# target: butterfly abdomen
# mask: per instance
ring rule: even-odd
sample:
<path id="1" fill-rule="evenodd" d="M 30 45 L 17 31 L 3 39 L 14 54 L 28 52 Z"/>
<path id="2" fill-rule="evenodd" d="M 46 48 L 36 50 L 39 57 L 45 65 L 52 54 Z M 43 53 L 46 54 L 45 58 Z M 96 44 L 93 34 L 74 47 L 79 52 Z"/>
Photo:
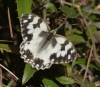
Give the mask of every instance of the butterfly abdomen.
<path id="1" fill-rule="evenodd" d="M 42 40 L 38 48 L 40 49 L 38 51 L 39 53 L 47 48 L 52 40 L 53 36 L 53 33 L 49 32 L 46 37 Z"/>

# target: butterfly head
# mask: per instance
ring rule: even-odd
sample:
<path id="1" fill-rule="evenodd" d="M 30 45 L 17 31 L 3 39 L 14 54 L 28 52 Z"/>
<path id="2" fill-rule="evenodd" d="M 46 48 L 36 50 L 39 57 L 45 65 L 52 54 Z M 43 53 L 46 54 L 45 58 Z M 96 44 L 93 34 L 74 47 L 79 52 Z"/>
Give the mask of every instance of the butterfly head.
<path id="1" fill-rule="evenodd" d="M 56 34 L 56 30 L 52 30 L 51 33 L 53 33 L 54 36 Z"/>

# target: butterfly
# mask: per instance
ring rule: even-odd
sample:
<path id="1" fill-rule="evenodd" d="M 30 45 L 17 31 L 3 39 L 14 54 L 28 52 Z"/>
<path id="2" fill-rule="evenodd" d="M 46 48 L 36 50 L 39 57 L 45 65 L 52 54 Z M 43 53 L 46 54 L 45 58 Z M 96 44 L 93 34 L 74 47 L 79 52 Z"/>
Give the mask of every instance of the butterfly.
<path id="1" fill-rule="evenodd" d="M 43 70 L 49 68 L 53 64 L 57 64 L 66 63 L 71 61 L 75 59 L 73 58 L 76 58 L 76 55 L 77 53 L 73 44 L 65 37 L 61 35 L 56 34 L 56 31 L 54 30 L 50 30 L 50 29 L 46 23 L 38 16 L 34 14 L 29 14 L 25 13 L 27 14 L 23 14 L 20 21 L 21 32 L 23 40 L 20 46 L 20 50 L 21 58 L 24 59 L 24 62 L 28 63 L 33 67 L 31 68 L 36 68 L 38 70 L 42 69 Z"/>

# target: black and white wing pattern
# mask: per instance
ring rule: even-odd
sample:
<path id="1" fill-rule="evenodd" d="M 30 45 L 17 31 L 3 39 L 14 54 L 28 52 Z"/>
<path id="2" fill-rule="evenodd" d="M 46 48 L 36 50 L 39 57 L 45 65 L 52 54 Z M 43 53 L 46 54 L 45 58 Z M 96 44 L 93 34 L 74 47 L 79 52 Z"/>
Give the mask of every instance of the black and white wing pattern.
<path id="1" fill-rule="evenodd" d="M 30 64 L 32 67 L 37 69 L 37 70 L 41 69 L 43 70 L 50 67 L 53 64 L 57 64 L 70 62 L 71 61 L 75 58 L 76 58 L 76 51 L 73 45 L 68 39 L 63 36 L 56 34 L 48 28 L 46 23 L 39 17 L 37 15 L 31 14 L 23 14 L 20 22 L 21 28 L 21 32 L 23 40 L 23 41 L 20 46 L 20 50 L 21 58 L 23 58 L 25 62 Z"/>

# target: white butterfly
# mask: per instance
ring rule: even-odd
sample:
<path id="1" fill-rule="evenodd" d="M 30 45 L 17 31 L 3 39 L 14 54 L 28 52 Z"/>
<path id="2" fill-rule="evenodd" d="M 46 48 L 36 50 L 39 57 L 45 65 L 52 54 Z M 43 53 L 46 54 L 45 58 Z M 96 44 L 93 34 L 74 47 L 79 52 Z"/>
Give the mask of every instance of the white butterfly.
<path id="1" fill-rule="evenodd" d="M 23 40 L 23 41 L 20 46 L 20 50 L 21 58 L 23 58 L 25 62 L 30 64 L 33 68 L 36 68 L 37 70 L 41 69 L 43 70 L 50 67 L 53 64 L 57 64 L 70 62 L 71 61 L 75 58 L 76 58 L 76 51 L 72 43 L 67 39 L 63 36 L 56 34 L 57 33 L 53 30 L 51 31 L 47 25 L 41 18 L 36 15 L 32 14 L 23 14 L 20 22 L 21 28 L 21 32 Z"/>

